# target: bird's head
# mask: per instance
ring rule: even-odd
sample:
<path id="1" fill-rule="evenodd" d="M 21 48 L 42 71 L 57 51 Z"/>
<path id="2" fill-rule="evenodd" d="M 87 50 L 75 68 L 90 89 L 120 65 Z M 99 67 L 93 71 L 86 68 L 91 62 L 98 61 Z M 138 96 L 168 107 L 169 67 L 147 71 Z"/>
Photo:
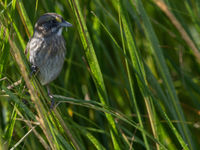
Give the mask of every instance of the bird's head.
<path id="1" fill-rule="evenodd" d="M 34 34 L 37 34 L 37 36 L 47 37 L 51 35 L 55 35 L 54 34 L 59 36 L 63 33 L 62 32 L 63 27 L 70 27 L 73 25 L 63 19 L 62 16 L 55 13 L 47 13 L 43 15 L 38 19 L 38 20 L 35 25 L 34 32 Z"/>

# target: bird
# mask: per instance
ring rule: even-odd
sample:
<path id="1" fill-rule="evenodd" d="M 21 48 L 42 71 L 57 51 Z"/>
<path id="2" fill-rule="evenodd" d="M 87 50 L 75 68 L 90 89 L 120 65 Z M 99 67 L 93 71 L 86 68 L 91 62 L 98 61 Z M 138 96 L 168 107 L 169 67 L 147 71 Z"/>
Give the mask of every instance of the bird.
<path id="1" fill-rule="evenodd" d="M 50 98 L 53 99 L 52 95 L 49 88 L 48 84 L 57 78 L 61 71 L 64 63 L 66 52 L 66 43 L 64 38 L 62 35 L 63 28 L 72 26 L 72 24 L 64 20 L 62 16 L 56 13 L 46 13 L 39 17 L 39 18 L 35 24 L 34 28 L 34 32 L 27 44 L 25 53 L 29 53 L 29 60 L 31 67 L 31 74 L 35 73 L 39 80 L 42 85 L 47 86 L 47 91 Z M 52 103 L 54 103 L 53 100 L 52 101 Z"/>

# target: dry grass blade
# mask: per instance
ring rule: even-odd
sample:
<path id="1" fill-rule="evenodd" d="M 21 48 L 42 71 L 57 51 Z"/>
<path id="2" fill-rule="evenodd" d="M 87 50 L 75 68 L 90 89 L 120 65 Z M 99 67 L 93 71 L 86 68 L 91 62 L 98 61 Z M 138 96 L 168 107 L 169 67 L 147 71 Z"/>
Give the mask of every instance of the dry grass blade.
<path id="1" fill-rule="evenodd" d="M 20 140 L 9 150 L 13 150 L 22 142 L 23 142 L 24 139 L 34 130 L 36 126 L 32 127 Z"/>
<path id="2" fill-rule="evenodd" d="M 44 124 L 46 124 L 45 117 L 44 118 L 45 114 L 42 110 L 44 111 L 43 105 L 39 99 L 39 98 L 33 86 L 30 82 L 30 80 L 24 63 L 23 62 L 21 55 L 18 49 L 15 44 L 14 44 L 10 38 L 9 37 L 9 42 L 11 46 L 12 53 L 16 61 L 19 66 L 21 72 L 22 72 L 21 74 L 23 77 L 29 90 L 29 92 L 31 96 L 32 101 L 36 104 L 36 109 L 38 113 L 39 117 L 37 117 L 37 119 L 40 123 L 42 129 L 47 138 L 52 149 L 54 149 L 56 148 L 55 143 L 53 140 L 52 135 L 50 133 L 50 129 L 47 128 L 49 127 Z"/>
<path id="3" fill-rule="evenodd" d="M 199 64 L 200 62 L 200 53 L 198 49 L 195 45 L 194 43 L 189 36 L 183 27 L 176 18 L 173 14 L 174 13 L 170 12 L 169 8 L 167 6 L 164 2 L 165 1 L 159 0 L 153 0 L 154 3 L 164 12 L 174 25 L 180 33 L 182 37 L 188 45 L 192 50 L 195 56 L 197 61 L 198 61 Z"/>
<path id="4" fill-rule="evenodd" d="M 72 142 L 77 150 L 81 150 L 78 144 L 71 133 L 68 127 L 65 122 L 64 122 L 62 118 L 56 109 L 54 109 L 54 112 L 56 116 L 60 122 L 64 130 L 68 136 L 72 141 Z"/>

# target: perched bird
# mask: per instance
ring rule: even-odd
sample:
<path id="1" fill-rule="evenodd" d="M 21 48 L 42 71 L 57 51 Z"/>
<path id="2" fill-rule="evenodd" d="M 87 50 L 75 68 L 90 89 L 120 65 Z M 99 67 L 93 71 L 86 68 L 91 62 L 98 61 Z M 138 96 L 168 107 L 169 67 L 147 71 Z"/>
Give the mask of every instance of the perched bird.
<path id="1" fill-rule="evenodd" d="M 61 16 L 55 13 L 46 13 L 39 18 L 35 25 L 34 29 L 34 33 L 32 37 L 29 41 L 26 48 L 26 54 L 29 50 L 29 60 L 31 64 L 31 68 L 32 72 L 33 73 L 37 72 L 37 75 L 42 85 L 46 85 L 55 79 L 56 79 L 59 74 L 60 73 L 63 66 L 66 52 L 65 41 L 62 35 L 63 26 L 64 27 L 70 27 L 73 25 L 68 22 L 64 20 Z M 50 93 L 49 88 L 46 89 L 48 89 L 48 93 Z"/>

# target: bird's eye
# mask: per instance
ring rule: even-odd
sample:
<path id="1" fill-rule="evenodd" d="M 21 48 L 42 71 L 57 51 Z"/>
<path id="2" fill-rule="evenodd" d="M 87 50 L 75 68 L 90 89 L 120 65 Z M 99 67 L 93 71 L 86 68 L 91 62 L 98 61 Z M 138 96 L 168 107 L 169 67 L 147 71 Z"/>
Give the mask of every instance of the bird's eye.
<path id="1" fill-rule="evenodd" d="M 56 20 L 50 20 L 49 22 L 54 24 L 57 23 Z"/>

